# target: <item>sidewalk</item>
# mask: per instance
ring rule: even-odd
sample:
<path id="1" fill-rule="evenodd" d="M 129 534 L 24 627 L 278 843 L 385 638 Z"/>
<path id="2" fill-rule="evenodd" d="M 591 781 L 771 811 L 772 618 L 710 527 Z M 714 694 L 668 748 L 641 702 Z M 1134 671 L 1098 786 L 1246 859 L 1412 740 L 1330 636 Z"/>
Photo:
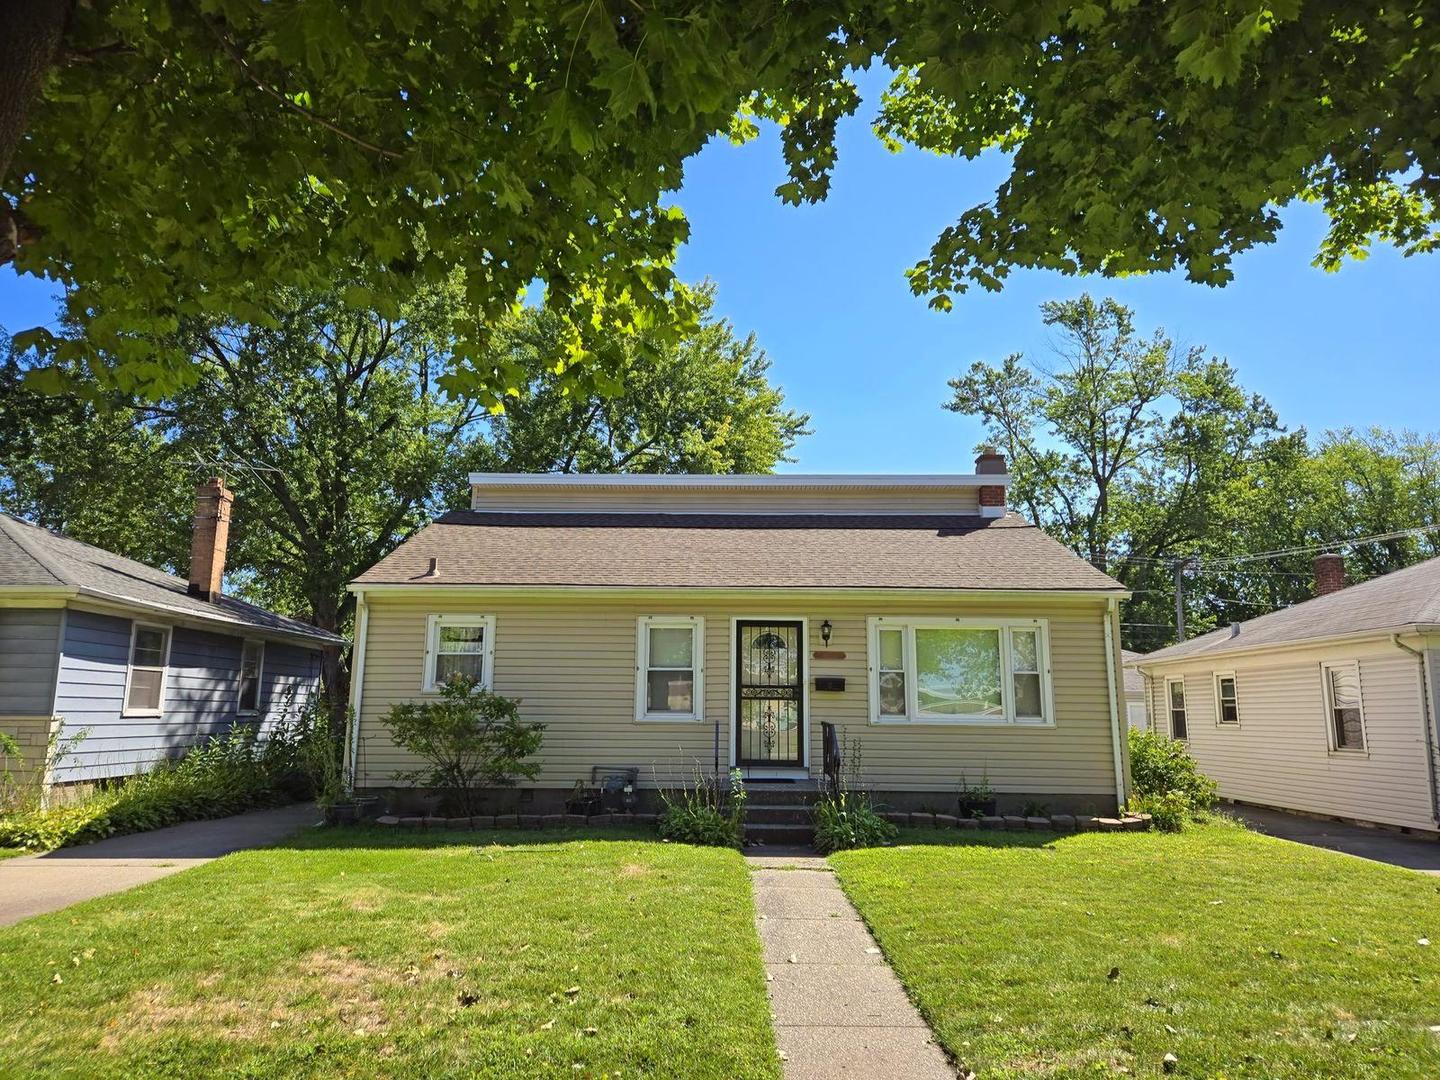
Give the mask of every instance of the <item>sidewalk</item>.
<path id="1" fill-rule="evenodd" d="M 317 821 L 320 816 L 311 802 L 118 837 L 43 854 L 0 860 L 0 926 L 152 881 L 239 850 L 270 845 Z"/>
<path id="2" fill-rule="evenodd" d="M 907 1080 L 955 1080 L 956 1075 L 856 911 L 841 890 L 824 858 L 814 855 L 748 855 L 775 1030 L 786 1080 L 821 1080 L 832 1077 L 903 1078 Z"/>

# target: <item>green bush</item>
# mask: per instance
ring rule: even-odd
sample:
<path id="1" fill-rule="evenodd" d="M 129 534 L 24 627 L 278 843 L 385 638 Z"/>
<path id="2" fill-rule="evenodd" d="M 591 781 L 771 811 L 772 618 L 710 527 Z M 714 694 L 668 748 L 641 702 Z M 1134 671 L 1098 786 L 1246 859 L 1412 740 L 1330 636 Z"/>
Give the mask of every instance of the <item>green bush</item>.
<path id="1" fill-rule="evenodd" d="M 1129 740 L 1132 785 L 1135 796 L 1157 796 L 1179 791 L 1184 794 L 1197 812 L 1209 811 L 1217 801 L 1217 784 L 1202 773 L 1184 743 L 1169 738 L 1159 732 L 1130 729 Z"/>
<path id="2" fill-rule="evenodd" d="M 1129 808 L 1132 812 L 1150 814 L 1153 828 L 1166 832 L 1182 832 L 1196 816 L 1196 810 L 1187 794 L 1179 789 L 1165 793 L 1134 796 L 1130 801 Z"/>
<path id="3" fill-rule="evenodd" d="M 277 724 L 260 739 L 252 729 L 240 729 L 191 748 L 183 757 L 100 790 L 76 804 L 43 809 L 31 808 L 0 818 L 0 845 L 45 850 L 202 819 L 221 817 L 311 796 L 313 788 L 306 766 L 316 742 L 331 743 L 326 708 L 317 703 L 302 713 Z"/>
<path id="4" fill-rule="evenodd" d="M 718 780 L 696 773 L 691 783 L 673 791 L 662 791 L 660 795 L 663 811 L 658 824 L 660 834 L 664 839 L 705 846 L 742 847 L 744 838 L 745 809 L 748 796 L 741 773 L 737 768 L 729 773 L 729 798 L 723 797 Z"/>
<path id="5" fill-rule="evenodd" d="M 815 830 L 815 848 L 822 854 L 849 849 L 879 846 L 893 842 L 897 835 L 896 827 L 879 816 L 867 797 L 848 791 L 842 791 L 837 794 L 827 795 L 815 804 L 813 811 Z"/>

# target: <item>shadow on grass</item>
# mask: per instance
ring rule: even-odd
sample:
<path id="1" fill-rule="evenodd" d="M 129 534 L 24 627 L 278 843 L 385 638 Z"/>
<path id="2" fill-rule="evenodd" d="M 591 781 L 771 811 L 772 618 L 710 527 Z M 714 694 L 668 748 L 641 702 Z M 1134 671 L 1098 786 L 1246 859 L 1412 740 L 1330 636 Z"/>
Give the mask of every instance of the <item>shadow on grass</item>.
<path id="1" fill-rule="evenodd" d="M 1108 835 L 1090 833 L 1041 831 L 969 830 L 909 827 L 901 829 L 894 846 L 974 847 L 1021 849 L 1052 849 L 1086 835 Z M 1120 838 L 1132 834 L 1116 833 L 1110 835 Z"/>
<path id="2" fill-rule="evenodd" d="M 654 830 L 634 827 L 580 828 L 536 830 L 532 829 L 416 829 L 359 825 L 342 827 L 325 827 L 303 830 L 274 847 L 297 850 L 416 850 L 449 847 L 531 849 L 538 850 L 567 844 L 586 843 L 592 844 L 645 842 L 658 844 L 662 842 Z"/>

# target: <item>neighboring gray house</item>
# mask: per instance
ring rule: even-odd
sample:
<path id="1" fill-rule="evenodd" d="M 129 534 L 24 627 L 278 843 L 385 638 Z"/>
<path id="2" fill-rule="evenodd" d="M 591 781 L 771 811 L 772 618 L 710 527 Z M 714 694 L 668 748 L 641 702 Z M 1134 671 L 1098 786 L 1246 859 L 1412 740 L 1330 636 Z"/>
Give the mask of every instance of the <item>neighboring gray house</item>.
<path id="1" fill-rule="evenodd" d="M 51 763 L 45 786 L 134 774 L 208 736 L 226 733 L 240 723 L 262 728 L 283 714 L 304 705 L 319 687 L 322 649 L 344 639 L 220 593 L 232 495 L 219 480 L 199 486 L 190 581 L 0 514 L 0 729 L 20 741 L 29 770 L 44 762 L 52 738 L 67 751 Z"/>
<path id="2" fill-rule="evenodd" d="M 1440 736 L 1436 727 L 1436 692 L 1440 677 L 1440 558 L 1345 588 L 1343 561 L 1333 554 L 1316 559 L 1317 598 L 1139 657 L 1135 663 L 1147 681 L 1154 727 L 1186 742 L 1201 768 L 1217 780 L 1225 799 L 1436 834 L 1440 829 Z"/>

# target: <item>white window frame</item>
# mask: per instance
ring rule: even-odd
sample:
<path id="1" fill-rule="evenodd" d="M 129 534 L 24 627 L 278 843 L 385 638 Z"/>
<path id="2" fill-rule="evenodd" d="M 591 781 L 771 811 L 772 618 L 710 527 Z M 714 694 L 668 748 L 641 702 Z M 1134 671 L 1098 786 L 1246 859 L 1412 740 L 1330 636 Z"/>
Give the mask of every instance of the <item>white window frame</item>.
<path id="1" fill-rule="evenodd" d="M 435 680 L 439 643 L 440 628 L 454 626 L 478 626 L 484 628 L 482 656 L 482 677 L 478 686 L 487 690 L 492 688 L 494 662 L 495 619 L 493 615 L 473 614 L 427 614 L 425 649 L 422 671 L 422 693 L 439 693 L 442 688 Z"/>
<path id="2" fill-rule="evenodd" d="M 257 716 L 261 712 L 266 644 L 263 639 L 243 639 L 237 691 L 237 716 Z M 255 702 L 252 707 L 247 708 L 243 705 L 245 649 L 258 646 L 259 654 L 256 673 L 256 691 Z"/>
<path id="3" fill-rule="evenodd" d="M 1359 659 L 1324 661 L 1320 665 L 1322 681 L 1322 697 L 1325 708 L 1325 722 L 1329 751 L 1334 754 L 1351 755 L 1368 755 L 1368 737 L 1362 676 Z M 1361 745 L 1357 747 L 1342 747 L 1338 745 L 1335 727 L 1333 692 L 1330 676 L 1331 669 L 1349 668 L 1354 671 L 1359 698 Z"/>
<path id="4" fill-rule="evenodd" d="M 1190 712 L 1188 702 L 1188 689 L 1184 675 L 1164 677 L 1164 702 L 1166 729 L 1170 737 L 1178 741 L 1189 742 L 1189 728 Z M 1183 704 L 1181 710 L 1185 715 L 1185 733 L 1181 735 L 1175 735 L 1173 719 L 1174 708 L 1170 689 L 1171 685 L 1179 685 Z"/>
<path id="5" fill-rule="evenodd" d="M 1053 690 L 1053 677 L 1048 619 L 1037 619 L 886 616 L 867 618 L 868 715 L 871 725 L 952 726 L 1021 728 L 1052 728 L 1056 726 Z M 918 675 L 916 665 L 915 630 L 928 628 L 992 630 L 998 632 L 1000 651 L 1002 716 L 951 716 L 921 713 L 918 702 Z M 1011 634 L 1013 630 L 1036 631 L 1041 692 L 1042 716 L 1038 718 L 1016 718 L 1013 678 Z M 906 680 L 906 715 L 880 714 L 879 683 L 879 630 L 901 628 Z"/>
<path id="6" fill-rule="evenodd" d="M 1238 677 L 1234 671 L 1217 671 L 1213 673 L 1212 685 L 1214 700 L 1215 723 L 1217 727 L 1228 728 L 1235 728 L 1241 726 L 1241 715 L 1239 699 Z M 1221 680 L 1229 679 L 1234 687 L 1235 720 L 1224 720 L 1221 692 Z M 1188 724 L 1188 708 L 1187 710 L 1187 726 Z"/>
<path id="7" fill-rule="evenodd" d="M 126 676 L 123 694 L 121 715 L 128 717 L 146 716 L 151 717 L 163 716 L 168 689 L 168 671 L 173 641 L 173 630 L 169 625 L 132 620 L 127 656 Z M 134 663 L 134 652 L 138 631 L 143 628 L 163 632 L 165 641 L 163 661 L 159 668 L 161 676 L 158 709 L 136 709 L 129 706 L 133 674 L 137 667 Z M 151 665 L 139 665 L 139 669 L 145 671 L 157 670 Z"/>
<path id="8" fill-rule="evenodd" d="M 670 722 L 687 723 L 704 722 L 704 618 L 699 616 L 667 615 L 645 615 L 637 618 L 636 630 L 635 703 L 634 717 L 637 722 L 656 723 Z M 665 629 L 689 629 L 692 634 L 692 660 L 693 670 L 692 709 L 687 713 L 668 711 L 649 711 L 648 706 L 648 683 L 650 636 L 649 631 L 654 628 Z"/>

